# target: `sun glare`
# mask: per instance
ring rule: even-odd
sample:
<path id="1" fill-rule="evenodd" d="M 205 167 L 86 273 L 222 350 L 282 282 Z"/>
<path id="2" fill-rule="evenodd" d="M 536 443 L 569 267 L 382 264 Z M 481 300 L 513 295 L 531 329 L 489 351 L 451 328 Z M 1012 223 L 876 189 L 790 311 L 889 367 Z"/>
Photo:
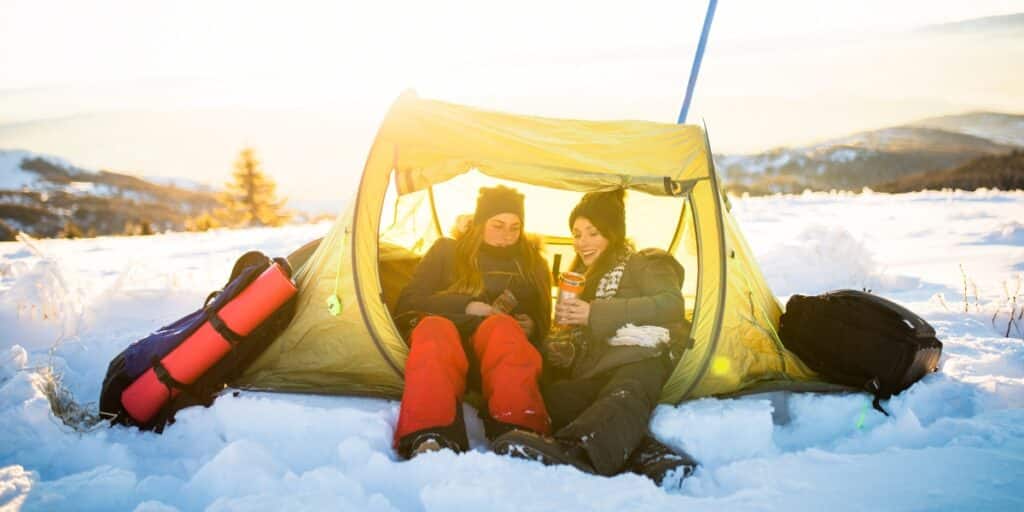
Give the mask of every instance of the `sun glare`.
<path id="1" fill-rule="evenodd" d="M 412 88 L 425 97 L 523 114 L 585 119 L 637 119 L 675 123 L 707 3 L 703 2 L 550 2 L 527 0 L 512 5 L 453 1 L 364 3 L 309 1 L 288 4 L 238 1 L 161 3 L 118 0 L 62 4 L 57 17 L 47 2 L 12 0 L 0 8 L 0 145 L 62 155 L 82 165 L 153 175 L 203 177 L 228 173 L 224 164 L 242 144 L 261 146 L 269 168 L 286 169 L 290 177 L 281 180 L 282 190 L 292 197 L 320 197 L 329 181 L 322 176 L 357 175 L 378 122 L 398 93 Z M 756 152 L 782 145 L 802 144 L 930 116 L 974 110 L 1024 111 L 1024 98 L 1019 93 L 1024 46 L 1021 40 L 899 39 L 915 26 L 1018 11 L 1021 4 L 1007 1 L 822 3 L 799 0 L 766 1 L 720 1 L 690 115 L 691 122 L 707 122 L 716 152 Z M 167 154 L 168 129 L 174 139 L 198 149 L 187 156 Z M 208 136 L 211 115 L 221 130 Z M 120 125 L 136 115 L 139 125 Z M 124 132 L 114 141 L 107 134 Z"/>

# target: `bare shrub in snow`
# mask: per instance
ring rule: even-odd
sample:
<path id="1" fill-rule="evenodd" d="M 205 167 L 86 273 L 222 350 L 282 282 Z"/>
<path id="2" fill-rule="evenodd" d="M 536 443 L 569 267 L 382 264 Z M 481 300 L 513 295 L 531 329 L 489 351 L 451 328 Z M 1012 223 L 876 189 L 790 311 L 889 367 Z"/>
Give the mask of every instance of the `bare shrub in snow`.
<path id="1" fill-rule="evenodd" d="M 969 278 L 962 263 L 959 266 L 962 278 L 964 311 L 965 313 L 969 312 L 969 301 L 970 297 L 968 293 L 968 288 L 970 288 L 974 295 L 974 302 L 975 310 L 979 312 L 982 310 L 981 301 L 977 285 L 975 281 Z"/>
<path id="2" fill-rule="evenodd" d="M 1011 293 L 1011 280 L 1003 281 L 1004 299 L 998 304 L 996 310 L 992 318 L 992 325 L 1005 337 L 1009 338 L 1013 332 L 1024 339 L 1024 327 L 1022 327 L 1022 321 L 1024 321 L 1024 294 L 1022 294 L 1022 275 L 1018 273 L 1013 281 L 1013 289 Z M 1004 307 L 1007 311 L 1007 316 L 1005 329 L 1005 333 L 999 324 Z"/>
<path id="3" fill-rule="evenodd" d="M 72 393 L 61 381 L 61 376 L 50 367 L 43 367 L 38 373 L 38 378 L 35 383 L 39 390 L 46 396 L 55 417 L 61 420 L 63 424 L 79 432 L 89 432 L 101 426 L 105 426 L 104 419 L 97 413 L 98 409 L 93 404 L 89 403 L 82 405 L 76 402 Z"/>

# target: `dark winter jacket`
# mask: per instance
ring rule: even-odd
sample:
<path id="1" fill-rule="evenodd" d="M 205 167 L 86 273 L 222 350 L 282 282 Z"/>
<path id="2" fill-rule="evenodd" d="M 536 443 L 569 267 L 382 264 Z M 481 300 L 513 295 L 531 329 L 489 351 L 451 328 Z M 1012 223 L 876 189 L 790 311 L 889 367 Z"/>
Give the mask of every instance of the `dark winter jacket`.
<path id="1" fill-rule="evenodd" d="M 482 245 L 478 254 L 478 267 L 483 275 L 485 292 L 477 297 L 445 291 L 455 282 L 456 241 L 450 238 L 438 239 L 418 265 L 410 282 L 401 292 L 396 306 L 395 317 L 399 323 L 405 323 L 421 314 L 430 314 L 443 316 L 453 321 L 464 339 L 470 337 L 484 318 L 466 314 L 464 309 L 472 300 L 490 304 L 507 288 L 513 293 L 519 304 L 509 314 L 526 314 L 534 320 L 535 328 L 530 340 L 535 344 L 546 336 L 550 323 L 550 289 L 538 290 L 535 284 L 537 277 L 548 283 L 548 270 L 542 265 L 536 271 L 543 274 L 532 278 L 526 274 L 528 266 L 519 253 L 517 247 L 501 248 Z M 399 325 L 400 329 L 407 330 L 408 325 Z"/>
<path id="2" fill-rule="evenodd" d="M 615 335 L 617 330 L 627 324 L 639 326 L 654 325 L 670 329 L 672 353 L 680 353 L 689 341 L 690 324 L 685 319 L 685 302 L 681 292 L 684 276 L 684 269 L 671 255 L 659 249 L 647 249 L 631 255 L 628 259 L 616 293 L 611 299 L 593 299 L 593 291 L 589 285 L 582 298 L 590 301 L 589 323 L 583 334 L 587 337 L 586 348 L 582 354 L 578 353 L 571 369 L 571 377 L 575 379 L 586 378 L 622 365 L 667 353 L 668 349 L 633 346 L 611 346 L 606 341 Z M 597 281 L 590 283 L 596 288 Z"/>

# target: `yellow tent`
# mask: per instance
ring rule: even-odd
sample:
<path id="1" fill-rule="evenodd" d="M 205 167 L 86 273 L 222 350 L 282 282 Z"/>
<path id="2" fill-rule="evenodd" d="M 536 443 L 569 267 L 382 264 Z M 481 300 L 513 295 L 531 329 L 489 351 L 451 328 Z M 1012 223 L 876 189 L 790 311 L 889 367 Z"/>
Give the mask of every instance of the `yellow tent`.
<path id="1" fill-rule="evenodd" d="M 781 308 L 767 286 L 740 231 L 724 204 L 705 132 L 699 126 L 633 121 L 604 122 L 550 119 L 493 112 L 418 98 L 409 92 L 397 99 L 384 119 L 369 154 L 356 195 L 325 238 L 294 272 L 300 292 L 294 321 L 235 384 L 243 387 L 289 391 L 399 397 L 403 386 L 403 368 L 408 351 L 388 311 L 421 255 L 463 214 L 472 213 L 478 187 L 503 182 L 526 194 L 526 230 L 543 236 L 548 262 L 569 261 L 568 214 L 583 192 L 625 187 L 633 191 L 627 195 L 627 232 L 638 248 L 659 247 L 671 252 L 687 269 L 684 290 L 694 340 L 663 389 L 662 401 L 673 403 L 690 398 L 734 393 L 757 387 L 794 387 L 813 381 L 814 374 L 781 344 L 776 334 Z"/>

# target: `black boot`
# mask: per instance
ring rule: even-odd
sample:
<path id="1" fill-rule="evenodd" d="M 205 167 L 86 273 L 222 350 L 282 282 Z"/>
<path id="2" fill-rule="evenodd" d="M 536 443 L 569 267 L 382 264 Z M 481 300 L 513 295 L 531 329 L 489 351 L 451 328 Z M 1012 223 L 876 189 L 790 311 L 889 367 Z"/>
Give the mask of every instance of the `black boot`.
<path id="1" fill-rule="evenodd" d="M 585 451 L 581 446 L 565 441 L 543 436 L 532 432 L 521 430 L 512 430 L 496 438 L 491 444 L 492 451 L 497 454 L 537 461 L 547 465 L 571 465 L 584 472 L 594 474 L 594 470 Z"/>
<path id="2" fill-rule="evenodd" d="M 647 477 L 661 487 L 679 487 L 684 479 L 692 474 L 698 465 L 694 459 L 684 452 L 674 450 L 648 435 L 627 461 L 626 470 Z"/>
<path id="3" fill-rule="evenodd" d="M 417 456 L 427 453 L 436 452 L 445 449 L 458 453 L 463 451 L 457 443 L 447 438 L 442 434 L 435 432 L 427 432 L 409 437 L 413 438 L 404 443 L 405 452 L 404 454 L 407 459 L 411 459 Z"/>
<path id="4" fill-rule="evenodd" d="M 456 418 L 450 425 L 432 427 L 410 433 L 399 439 L 396 448 L 400 457 L 408 459 L 420 454 L 445 449 L 449 449 L 457 453 L 468 451 L 470 447 L 461 404 L 456 406 Z"/>

